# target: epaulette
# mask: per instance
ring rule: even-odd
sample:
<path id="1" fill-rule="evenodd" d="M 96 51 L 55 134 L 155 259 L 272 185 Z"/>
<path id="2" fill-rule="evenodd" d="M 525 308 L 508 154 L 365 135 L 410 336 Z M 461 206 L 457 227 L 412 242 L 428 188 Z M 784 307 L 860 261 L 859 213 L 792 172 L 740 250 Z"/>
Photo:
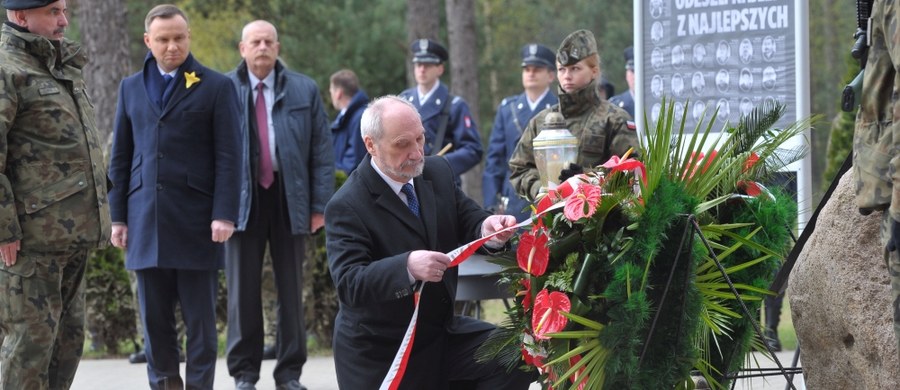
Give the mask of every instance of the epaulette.
<path id="1" fill-rule="evenodd" d="M 451 102 L 451 104 L 456 104 L 460 99 L 460 97 L 458 96 L 454 96 Z"/>
<path id="2" fill-rule="evenodd" d="M 508 98 L 504 98 L 501 102 L 501 106 L 505 106 L 508 102 Z"/>

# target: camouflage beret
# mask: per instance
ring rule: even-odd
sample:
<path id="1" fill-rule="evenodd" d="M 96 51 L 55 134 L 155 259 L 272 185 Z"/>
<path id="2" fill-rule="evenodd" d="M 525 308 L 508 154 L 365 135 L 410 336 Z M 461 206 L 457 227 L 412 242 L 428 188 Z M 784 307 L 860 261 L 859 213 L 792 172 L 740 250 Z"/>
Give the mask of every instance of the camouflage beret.
<path id="1" fill-rule="evenodd" d="M 60 0 L 3 0 L 2 5 L 5 9 L 10 10 L 24 10 L 38 8 L 46 6 Z"/>
<path id="2" fill-rule="evenodd" d="M 587 30 L 577 30 L 565 38 L 560 45 L 556 56 L 557 62 L 564 66 L 572 65 L 592 55 L 597 54 L 597 45 L 593 33 Z"/>

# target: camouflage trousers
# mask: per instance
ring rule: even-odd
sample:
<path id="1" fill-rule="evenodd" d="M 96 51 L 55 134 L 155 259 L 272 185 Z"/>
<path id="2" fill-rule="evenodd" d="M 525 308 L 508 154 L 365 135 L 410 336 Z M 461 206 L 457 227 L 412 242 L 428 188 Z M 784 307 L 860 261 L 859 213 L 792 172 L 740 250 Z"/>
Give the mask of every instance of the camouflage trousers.
<path id="1" fill-rule="evenodd" d="M 71 385 L 83 351 L 84 337 L 85 307 L 83 281 L 89 250 L 78 250 L 69 252 L 47 253 L 19 252 L 17 266 L 11 268 L 0 267 L 0 336 L 4 337 L 0 355 L 0 389 L 68 389 Z"/>
<path id="2" fill-rule="evenodd" d="M 884 249 L 884 259 L 886 263 L 891 280 L 891 286 L 893 317 L 893 325 L 897 346 L 898 356 L 900 356 L 900 249 L 890 252 Z M 882 243 L 886 244 L 890 238 L 892 219 L 888 212 L 884 212 L 882 221 L 881 232 Z"/>

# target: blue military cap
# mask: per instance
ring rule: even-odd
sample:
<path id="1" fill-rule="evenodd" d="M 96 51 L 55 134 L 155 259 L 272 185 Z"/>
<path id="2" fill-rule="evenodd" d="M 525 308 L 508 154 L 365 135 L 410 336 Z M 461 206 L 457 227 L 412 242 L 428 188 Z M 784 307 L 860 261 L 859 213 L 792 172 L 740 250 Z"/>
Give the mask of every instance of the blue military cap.
<path id="1" fill-rule="evenodd" d="M 626 70 L 634 70 L 633 50 L 633 46 L 628 46 L 624 51 L 625 66 Z"/>
<path id="2" fill-rule="evenodd" d="M 413 54 L 413 63 L 426 63 L 439 64 L 448 61 L 448 52 L 443 46 L 436 42 L 428 39 L 420 39 L 413 41 L 410 47 Z"/>
<path id="3" fill-rule="evenodd" d="M 553 51 L 549 48 L 543 45 L 534 43 L 523 45 L 522 52 L 522 68 L 528 65 L 544 67 L 551 69 L 555 69 L 555 56 Z"/>
<path id="4" fill-rule="evenodd" d="M 2 5 L 5 9 L 10 10 L 24 10 L 38 8 L 46 6 L 59 0 L 3 0 Z"/>

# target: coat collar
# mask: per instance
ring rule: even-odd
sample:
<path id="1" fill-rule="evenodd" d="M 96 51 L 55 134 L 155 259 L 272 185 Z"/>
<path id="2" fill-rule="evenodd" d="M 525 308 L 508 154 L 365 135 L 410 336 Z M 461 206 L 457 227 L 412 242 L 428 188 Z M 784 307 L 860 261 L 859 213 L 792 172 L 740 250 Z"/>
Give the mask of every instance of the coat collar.
<path id="1" fill-rule="evenodd" d="M 164 116 L 183 99 L 201 87 L 205 68 L 193 58 L 192 54 L 189 53 L 185 61 L 178 69 L 173 80 L 174 85 L 172 93 L 165 107 L 161 110 L 154 104 L 150 104 L 151 108 L 158 111 L 160 118 Z M 157 61 L 149 51 L 144 62 L 144 72 L 146 77 L 149 72 L 158 72 Z M 188 84 L 187 76 L 192 78 L 190 86 L 186 85 Z M 148 98 L 151 102 L 153 99 L 148 96 Z"/>
<path id="2" fill-rule="evenodd" d="M 371 165 L 372 156 L 367 154 L 356 170 L 360 176 L 371 196 L 375 201 L 375 206 L 384 209 L 393 215 L 402 223 L 415 232 L 427 243 L 429 248 L 434 248 L 437 244 L 437 207 L 435 195 L 431 180 L 421 175 L 413 179 L 420 206 L 420 218 L 416 218 L 412 213 L 408 211 L 407 207 L 400 198 L 390 187 Z"/>
<path id="3" fill-rule="evenodd" d="M 87 58 L 80 45 L 68 39 L 64 39 L 60 41 L 48 39 L 42 36 L 33 33 L 11 22 L 5 21 L 0 29 L 0 35 L 5 43 L 22 49 L 43 62 L 52 73 L 66 65 L 70 65 L 81 70 L 87 62 Z"/>

